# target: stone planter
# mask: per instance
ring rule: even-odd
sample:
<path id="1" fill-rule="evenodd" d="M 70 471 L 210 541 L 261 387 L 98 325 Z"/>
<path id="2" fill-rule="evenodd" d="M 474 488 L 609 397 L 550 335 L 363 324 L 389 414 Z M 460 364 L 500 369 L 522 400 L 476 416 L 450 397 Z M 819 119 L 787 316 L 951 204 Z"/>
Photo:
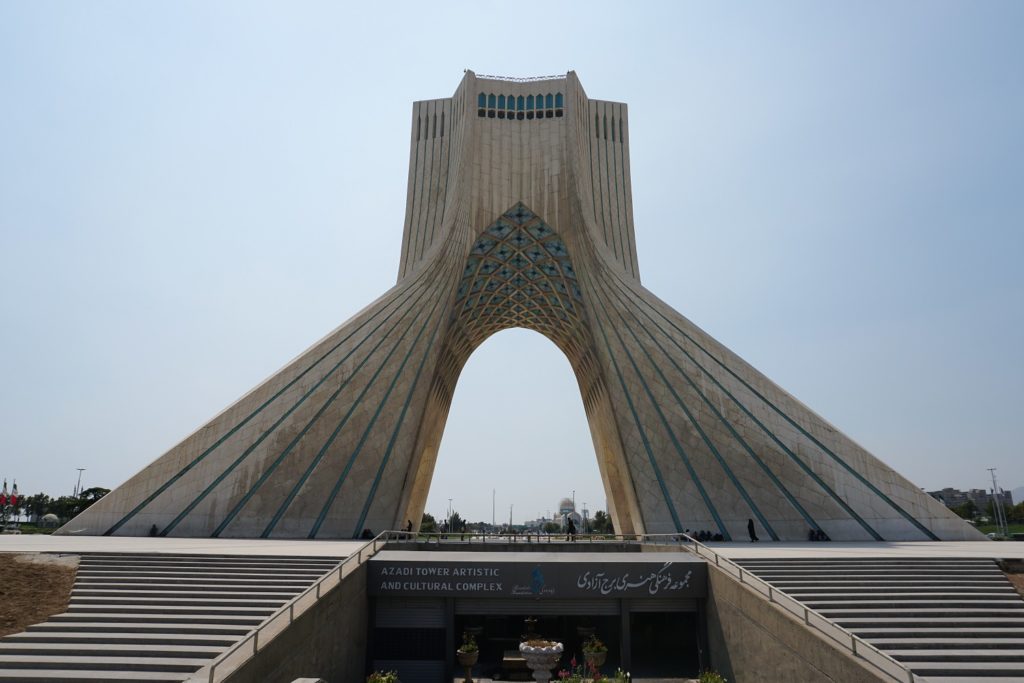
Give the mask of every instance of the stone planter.
<path id="1" fill-rule="evenodd" d="M 588 670 L 591 667 L 598 669 L 605 664 L 607 656 L 607 651 L 591 652 L 584 652 L 584 659 L 588 666 Z"/>
<path id="2" fill-rule="evenodd" d="M 595 669 L 599 669 L 604 666 L 604 660 L 608 658 L 608 650 L 603 650 L 599 652 L 584 652 L 583 657 L 587 664 Z"/>
<path id="3" fill-rule="evenodd" d="M 531 645 L 526 642 L 520 644 L 519 649 L 529 667 L 533 673 L 533 679 L 539 683 L 547 683 L 551 678 L 551 670 L 557 666 L 563 652 L 564 648 L 562 643 L 550 641 L 534 641 L 536 645 Z"/>
<path id="4" fill-rule="evenodd" d="M 466 673 L 464 683 L 473 683 L 472 676 L 472 667 L 477 663 L 479 656 L 479 651 L 465 652 L 461 650 L 457 650 L 457 657 L 459 665 L 465 669 Z"/>

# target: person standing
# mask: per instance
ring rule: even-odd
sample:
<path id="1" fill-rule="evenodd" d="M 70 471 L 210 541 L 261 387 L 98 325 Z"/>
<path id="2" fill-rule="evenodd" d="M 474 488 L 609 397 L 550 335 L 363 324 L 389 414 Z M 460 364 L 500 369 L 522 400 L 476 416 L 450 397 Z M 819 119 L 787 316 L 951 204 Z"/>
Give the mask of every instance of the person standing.
<path id="1" fill-rule="evenodd" d="M 755 528 L 753 519 L 748 518 L 747 529 L 751 542 L 758 542 L 759 540 L 755 532 Z"/>
<path id="2" fill-rule="evenodd" d="M 577 530 L 574 521 L 571 516 L 568 518 L 567 529 L 567 540 L 572 540 L 570 541 L 575 542 L 575 537 Z"/>

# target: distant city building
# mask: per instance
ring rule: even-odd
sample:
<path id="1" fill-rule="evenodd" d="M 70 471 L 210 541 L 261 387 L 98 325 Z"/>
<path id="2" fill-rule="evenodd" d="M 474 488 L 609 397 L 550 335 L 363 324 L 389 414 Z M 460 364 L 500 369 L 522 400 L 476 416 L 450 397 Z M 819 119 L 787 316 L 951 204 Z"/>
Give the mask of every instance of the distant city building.
<path id="1" fill-rule="evenodd" d="M 958 507 L 971 501 L 980 512 L 986 512 L 989 504 L 993 499 L 993 494 L 987 489 L 971 489 L 967 491 L 950 488 L 945 488 L 939 491 L 932 491 L 928 494 L 943 503 L 949 508 Z M 1001 491 L 998 495 L 1000 501 L 1005 508 L 1013 507 L 1012 494 L 1006 491 Z"/>
<path id="2" fill-rule="evenodd" d="M 553 522 L 560 523 L 558 519 L 541 516 L 540 518 L 533 520 L 528 520 L 523 523 L 523 526 L 528 529 L 542 529 L 545 524 Z"/>

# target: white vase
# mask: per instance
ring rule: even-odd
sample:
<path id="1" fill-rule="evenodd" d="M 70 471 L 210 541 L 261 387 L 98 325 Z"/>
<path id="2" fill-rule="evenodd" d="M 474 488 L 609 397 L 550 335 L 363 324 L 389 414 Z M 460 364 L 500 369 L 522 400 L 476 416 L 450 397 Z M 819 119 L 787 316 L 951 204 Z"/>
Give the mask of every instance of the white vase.
<path id="1" fill-rule="evenodd" d="M 539 683 L 547 683 L 551 678 L 551 670 L 557 666 L 564 649 L 563 644 L 558 642 L 546 641 L 548 645 L 532 646 L 524 642 L 520 644 L 519 649 L 529 667 L 533 673 L 533 679 Z"/>

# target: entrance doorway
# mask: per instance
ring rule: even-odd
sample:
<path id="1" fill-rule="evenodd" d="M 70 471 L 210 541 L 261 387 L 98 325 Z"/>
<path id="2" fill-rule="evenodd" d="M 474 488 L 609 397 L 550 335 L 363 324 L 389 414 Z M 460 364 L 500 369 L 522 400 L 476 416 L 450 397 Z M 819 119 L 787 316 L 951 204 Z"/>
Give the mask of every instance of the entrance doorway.
<path id="1" fill-rule="evenodd" d="M 529 670 L 525 669 L 517 656 L 519 643 L 527 628 L 523 615 L 456 615 L 455 620 L 455 631 L 460 639 L 463 632 L 474 633 L 480 649 L 480 658 L 474 670 L 475 676 L 497 680 L 532 680 Z M 606 664 L 600 668 L 603 673 L 612 673 L 621 663 L 621 619 L 616 615 L 541 615 L 536 617 L 535 632 L 541 637 L 562 642 L 565 648 L 559 669 L 569 669 L 574 658 L 579 666 L 583 666 L 582 642 L 593 633 L 609 647 Z"/>

